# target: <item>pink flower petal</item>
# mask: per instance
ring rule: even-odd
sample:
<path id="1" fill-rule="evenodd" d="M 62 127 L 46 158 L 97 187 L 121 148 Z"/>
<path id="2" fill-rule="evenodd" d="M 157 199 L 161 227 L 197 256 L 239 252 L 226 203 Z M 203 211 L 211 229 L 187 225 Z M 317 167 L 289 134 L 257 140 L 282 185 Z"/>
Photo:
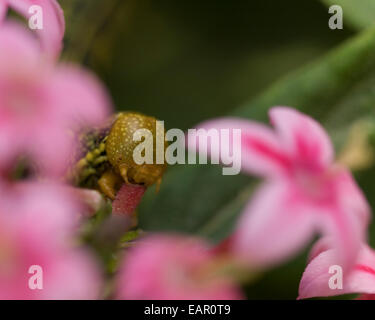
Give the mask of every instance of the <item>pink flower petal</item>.
<path id="1" fill-rule="evenodd" d="M 342 290 L 332 290 L 329 285 L 329 279 L 334 275 L 331 273 L 329 273 L 329 268 L 338 264 L 337 257 L 333 249 L 331 249 L 321 253 L 317 256 L 309 263 L 304 272 L 299 286 L 299 295 L 298 299 L 304 299 L 313 297 L 318 296 L 325 296 L 340 295 L 346 293 Z"/>
<path id="2" fill-rule="evenodd" d="M 57 68 L 55 73 L 51 78 L 49 87 L 51 98 L 55 104 L 54 106 L 59 113 L 60 121 L 66 121 L 69 123 L 82 123 L 86 125 L 97 125 L 107 118 L 112 110 L 111 100 L 101 82 L 91 73 L 77 67 L 64 65 Z"/>
<path id="3" fill-rule="evenodd" d="M 56 177 L 64 173 L 72 154 L 75 141 L 71 137 L 70 132 L 82 126 L 92 126 L 100 124 L 106 120 L 111 111 L 111 102 L 103 86 L 95 76 L 77 67 L 69 66 L 53 66 L 52 61 L 44 59 L 41 55 L 37 40 L 28 32 L 19 26 L 11 23 L 4 23 L 0 29 L 0 149 L 2 156 L 0 160 L 0 167 L 3 171 L 18 155 L 28 156 L 32 162 L 37 164 L 41 174 Z"/>
<path id="4" fill-rule="evenodd" d="M 89 189 L 66 186 L 67 191 L 71 193 L 74 198 L 81 203 L 81 215 L 84 217 L 92 217 L 98 212 L 100 208 L 103 208 L 106 202 L 101 193 L 95 190 Z"/>
<path id="5" fill-rule="evenodd" d="M 102 283 L 101 274 L 93 256 L 82 250 L 70 250 L 56 256 L 48 270 L 45 270 L 44 289 L 41 290 L 39 299 L 58 300 L 91 300 L 100 298 L 100 292 Z"/>
<path id="6" fill-rule="evenodd" d="M 342 207 L 353 213 L 362 225 L 363 225 L 366 229 L 371 219 L 371 209 L 369 205 L 365 196 L 362 191 L 358 186 L 355 180 L 349 170 L 340 170 L 337 180 L 338 192 L 338 199 Z"/>
<path id="7" fill-rule="evenodd" d="M 20 182 L 16 184 L 4 185 L 0 185 L 0 193 L 3 197 L 0 197 L 0 214 L 6 214 L 9 221 L 13 221 L 23 228 L 32 230 L 41 237 L 55 239 L 59 239 L 63 242 L 70 236 L 76 227 L 78 222 L 77 215 L 80 209 L 79 204 L 70 194 L 64 185 L 53 183 Z M 34 222 L 39 220 L 39 224 Z"/>
<path id="8" fill-rule="evenodd" d="M 332 163 L 334 156 L 334 150 L 329 137 L 319 123 L 314 120 L 310 117 L 299 112 L 294 109 L 287 107 L 274 107 L 269 111 L 271 122 L 275 127 L 282 141 L 284 148 L 290 152 L 296 159 L 312 169 L 318 169 L 323 168 Z"/>
<path id="9" fill-rule="evenodd" d="M 364 245 L 360 252 L 354 269 L 350 275 L 348 280 L 348 289 L 350 292 L 359 293 L 375 294 L 375 251 L 367 245 Z"/>
<path id="10" fill-rule="evenodd" d="M 29 12 L 29 8 L 33 5 L 37 5 L 41 7 L 43 11 L 43 29 L 36 31 L 40 37 L 43 49 L 54 57 L 57 57 L 61 51 L 62 47 L 62 42 L 65 30 L 65 23 L 63 11 L 56 0 L 8 0 L 9 5 L 15 10 L 24 16 L 27 20 L 32 16 Z"/>
<path id="11" fill-rule="evenodd" d="M 7 5 L 5 1 L 3 0 L 1 0 L 0 3 L 0 22 L 1 24 L 4 19 L 6 15 L 7 11 Z"/>
<path id="12" fill-rule="evenodd" d="M 370 210 L 364 197 L 360 191 L 351 175 L 348 171 L 344 170 L 335 174 L 336 196 L 336 201 L 327 206 L 327 213 L 321 212 L 319 217 L 320 229 L 325 235 L 331 236 L 332 245 L 336 248 L 340 260 L 340 264 L 345 270 L 351 268 L 358 254 L 361 243 L 366 240 L 367 229 L 370 218 Z"/>
<path id="13" fill-rule="evenodd" d="M 41 59 L 40 54 L 41 52 L 36 41 L 24 27 L 12 22 L 4 22 L 0 28 L 0 78 L 12 74 L 25 74 L 25 70 L 34 69 L 36 65 L 39 69 Z"/>
<path id="14" fill-rule="evenodd" d="M 19 153 L 25 140 L 23 132 L 27 131 L 27 145 L 30 141 L 30 132 L 27 127 L 24 122 L 24 118 L 19 110 L 10 107 L 11 101 L 19 101 L 20 109 L 22 109 L 21 105 L 27 103 L 25 98 L 29 93 L 27 88 L 24 93 L 22 89 L 27 87 L 26 82 L 38 83 L 39 79 L 43 78 L 45 67 L 41 64 L 40 49 L 37 43 L 25 29 L 15 23 L 6 22 L 1 25 L 0 32 L 0 151 L 2 156 L 0 159 L 0 167 L 4 168 L 14 161 L 15 156 Z M 38 73 L 38 77 L 33 76 Z M 32 121 L 25 121 L 29 123 Z"/>
<path id="15" fill-rule="evenodd" d="M 236 285 L 226 276 L 221 276 L 209 273 L 207 267 L 211 266 L 214 256 L 206 243 L 198 239 L 179 236 L 154 235 L 137 242 L 135 246 L 129 251 L 119 271 L 119 276 L 117 284 L 117 298 L 124 299 L 188 300 L 188 299 L 201 300 L 241 299 L 242 295 Z"/>
<path id="16" fill-rule="evenodd" d="M 23 255 L 16 258 L 20 259 L 12 265 L 13 261 L 5 261 L 5 263 L 9 262 L 12 266 L 12 271 L 5 268 L 11 267 L 3 264 L 0 268 L 0 299 L 35 300 L 39 300 L 46 299 L 50 300 L 63 299 L 67 300 L 78 299 L 96 299 L 100 298 L 100 291 L 102 282 L 101 275 L 94 259 L 84 251 L 63 250 L 57 251 L 42 251 L 40 247 L 27 245 L 23 249 L 21 245 L 16 248 Z M 34 265 L 41 267 L 42 272 L 43 290 L 31 290 L 28 286 L 29 280 L 32 275 L 28 273 L 29 268 Z"/>
<path id="17" fill-rule="evenodd" d="M 358 257 L 355 261 L 355 267 L 351 271 L 343 272 L 343 289 L 332 289 L 329 285 L 329 280 L 334 274 L 329 272 L 330 266 L 340 266 L 340 260 L 336 249 L 331 249 L 322 252 L 318 255 L 308 264 L 300 282 L 299 293 L 299 299 L 315 297 L 332 296 L 350 293 L 356 293 L 375 294 L 375 251 L 363 244 Z"/>
<path id="18" fill-rule="evenodd" d="M 78 207 L 64 186 L 48 183 L 19 183 L 6 185 L 0 181 L 0 251 L 1 255 L 0 272 L 0 299 L 87 299 L 98 298 L 101 281 L 101 277 L 95 262 L 89 254 L 83 249 L 79 251 L 72 249 L 77 223 L 77 213 Z M 41 266 L 43 273 L 43 290 L 31 290 L 28 285 L 31 275 L 28 271 L 32 265 Z"/>
<path id="19" fill-rule="evenodd" d="M 232 140 L 233 142 L 233 130 L 237 129 L 241 130 L 241 146 L 237 146 L 241 151 L 242 169 L 252 174 L 266 176 L 278 175 L 283 174 L 290 164 L 289 159 L 281 149 L 278 139 L 269 127 L 251 121 L 234 118 L 223 118 L 205 122 L 195 127 L 198 129 L 211 130 L 209 129 L 224 130 L 229 130 L 230 134 L 229 142 L 231 153 L 233 149 Z M 206 150 L 199 148 L 197 141 L 197 137 L 193 135 L 189 136 L 189 148 L 193 150 L 197 149 L 204 154 Z M 209 154 L 218 153 L 222 150 L 219 142 L 213 144 L 213 148 Z"/>
<path id="20" fill-rule="evenodd" d="M 345 271 L 351 268 L 357 257 L 360 247 L 361 241 L 364 240 L 365 231 L 358 221 L 353 215 L 352 213 L 342 208 L 337 208 L 337 210 L 333 209 L 330 213 L 328 213 L 320 220 L 322 232 L 325 235 L 331 236 L 332 245 L 336 248 L 337 260 Z"/>
<path id="21" fill-rule="evenodd" d="M 311 239 L 315 226 L 314 222 L 315 217 L 313 213 L 308 211 L 308 208 L 293 197 L 294 192 L 291 187 L 280 181 L 273 181 L 262 186 L 254 195 L 239 221 L 234 240 L 234 249 L 237 254 L 248 261 L 253 266 L 259 266 L 276 264 L 296 253 L 300 249 Z"/>
<path id="22" fill-rule="evenodd" d="M 321 238 L 314 244 L 314 245 L 310 251 L 308 258 L 308 263 L 309 263 L 316 257 L 321 253 L 328 250 L 332 248 L 333 246 L 334 240 L 333 242 L 332 236 L 326 236 Z"/>
<path id="23" fill-rule="evenodd" d="M 63 128 L 56 130 L 57 127 L 52 128 L 51 124 L 57 124 L 53 122 L 50 124 L 44 124 L 40 129 L 42 130 L 35 130 L 33 140 L 26 148 L 28 153 L 35 162 L 38 167 L 39 174 L 49 177 L 62 177 L 67 171 L 71 162 L 72 157 L 74 153 L 74 144 L 75 142 L 68 133 L 68 128 L 67 126 L 65 133 Z M 48 130 L 49 126 L 51 130 Z"/>

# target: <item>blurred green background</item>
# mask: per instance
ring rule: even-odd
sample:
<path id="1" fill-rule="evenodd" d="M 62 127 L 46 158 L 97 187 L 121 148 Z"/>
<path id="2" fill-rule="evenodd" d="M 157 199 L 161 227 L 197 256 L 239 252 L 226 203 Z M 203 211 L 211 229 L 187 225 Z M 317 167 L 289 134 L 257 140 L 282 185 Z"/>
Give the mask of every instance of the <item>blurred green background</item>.
<path id="1" fill-rule="evenodd" d="M 356 119 L 373 116 L 372 109 L 375 104 L 375 36 L 373 31 L 362 31 L 370 26 L 375 15 L 374 0 L 321 0 L 257 0 L 227 1 L 221 0 L 59 0 L 66 14 L 67 28 L 63 60 L 78 62 L 95 71 L 110 89 L 117 110 L 131 109 L 149 114 L 165 121 L 167 128 L 186 129 L 205 119 L 228 114 L 233 114 L 265 121 L 267 109 L 275 104 L 284 104 L 299 108 L 320 120 L 332 135 L 338 149 L 342 146 L 351 123 Z M 254 180 L 247 176 L 223 177 L 218 167 L 198 166 L 179 166 L 169 169 L 159 195 L 149 191 L 140 211 L 141 226 L 147 230 L 170 230 L 198 234 L 216 243 L 230 233 L 234 222 L 254 187 Z M 299 280 L 305 266 L 306 251 L 294 260 L 275 270 L 268 272 L 257 282 L 245 288 L 250 299 L 296 299 Z M 331 30 L 328 26 L 328 8 L 329 4 L 342 4 L 344 11 L 344 30 Z M 369 198 L 375 189 L 375 169 L 356 173 Z"/>
<path id="2" fill-rule="evenodd" d="M 320 55 L 352 34 L 351 28 L 332 32 L 328 27 L 328 9 L 316 0 L 263 1 L 193 0 L 105 0 L 67 0 L 59 2 L 66 8 L 67 22 L 67 38 L 65 59 L 82 61 L 96 71 L 105 82 L 110 90 L 117 108 L 122 110 L 132 108 L 164 119 L 169 127 L 185 129 L 204 119 L 224 114 L 251 98 L 281 76 Z"/>

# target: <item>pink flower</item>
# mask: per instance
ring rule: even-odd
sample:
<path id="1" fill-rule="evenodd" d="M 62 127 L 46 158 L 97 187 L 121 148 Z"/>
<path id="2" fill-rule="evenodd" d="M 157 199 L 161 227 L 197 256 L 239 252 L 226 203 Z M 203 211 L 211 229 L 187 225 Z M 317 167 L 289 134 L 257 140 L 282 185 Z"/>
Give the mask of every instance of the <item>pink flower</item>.
<path id="1" fill-rule="evenodd" d="M 0 0 L 0 23 L 3 21 L 8 6 L 29 20 L 34 13 L 29 11 L 32 6 L 35 5 L 40 6 L 42 10 L 42 22 L 43 24 L 42 29 L 37 29 L 36 31 L 41 41 L 41 45 L 44 51 L 54 57 L 57 57 L 61 51 L 62 47 L 62 42 L 65 30 L 65 22 L 63 12 L 61 8 L 56 0 Z"/>
<path id="2" fill-rule="evenodd" d="M 20 221 L 26 225 L 33 225 L 32 229 L 46 239 L 50 238 L 61 243 L 67 242 L 78 225 L 79 219 L 78 213 L 81 208 L 78 199 L 74 199 L 69 191 L 65 186 L 54 183 L 29 182 L 9 183 L 4 183 L 0 180 L 0 214 L 7 215 L 7 221 L 15 221 L 15 225 Z"/>
<path id="3" fill-rule="evenodd" d="M 375 289 L 375 251 L 366 244 L 362 244 L 358 257 L 354 262 L 354 267 L 350 270 L 342 273 L 335 268 L 340 267 L 340 263 L 337 259 L 336 249 L 331 246 L 330 239 L 322 238 L 314 247 L 310 256 L 310 261 L 302 277 L 299 288 L 299 299 L 317 297 L 341 295 L 351 293 L 360 293 L 364 294 L 360 299 L 374 299 Z M 342 288 L 337 288 L 337 285 L 342 282 Z"/>
<path id="4" fill-rule="evenodd" d="M 65 193 L 66 189 L 58 186 L 49 184 L 26 183 L 13 185 L 11 190 L 4 190 L 4 185 L 0 186 L 2 196 L 0 200 L 0 299 L 91 299 L 98 298 L 101 282 L 100 274 L 96 265 L 90 254 L 85 249 L 72 249 L 75 221 L 72 217 L 79 208 L 70 198 L 69 193 Z M 35 274 L 35 270 L 29 269 L 33 266 L 41 267 L 42 273 L 37 283 L 42 284 L 43 289 L 31 289 L 28 283 L 35 284 L 31 277 Z"/>
<path id="5" fill-rule="evenodd" d="M 36 162 L 41 172 L 51 175 L 59 175 L 64 173 L 73 152 L 74 142 L 70 131 L 80 125 L 96 125 L 106 118 L 111 108 L 110 100 L 104 88 L 94 76 L 78 67 L 63 65 L 54 66 L 49 60 L 44 60 L 40 53 L 39 45 L 29 32 L 14 24 L 4 23 L 0 29 L 0 152 L 2 156 L 0 160 L 0 169 L 10 165 L 19 154 L 27 156 Z"/>
<path id="6" fill-rule="evenodd" d="M 117 298 L 122 299 L 154 299 L 161 300 L 176 299 L 180 300 L 201 299 L 217 300 L 222 299 L 241 299 L 242 297 L 238 289 L 229 278 L 216 275 L 210 269 L 214 256 L 207 244 L 197 239 L 176 236 L 154 235 L 139 241 L 125 256 L 125 260 L 119 271 L 117 286 Z"/>
<path id="7" fill-rule="evenodd" d="M 4 0 L 0 1 L 0 24 L 4 18 L 6 14 L 7 8 L 7 3 L 6 5 L 5 0 L 3 1 Z"/>
<path id="8" fill-rule="evenodd" d="M 90 189 L 66 186 L 66 190 L 71 194 L 73 198 L 77 199 L 81 204 L 81 216 L 86 218 L 94 216 L 99 210 L 105 206 L 106 202 L 102 195 L 99 191 Z"/>
<path id="9" fill-rule="evenodd" d="M 256 267 L 278 263 L 294 254 L 310 241 L 315 231 L 333 236 L 339 259 L 344 267 L 349 267 L 357 256 L 361 241 L 365 238 L 365 230 L 369 220 L 369 207 L 363 195 L 348 170 L 334 164 L 334 151 L 329 138 L 323 128 L 311 118 L 293 109 L 285 107 L 273 107 L 269 113 L 275 131 L 262 124 L 240 119 L 228 118 L 209 121 L 198 127 L 205 129 L 241 129 L 242 171 L 266 178 L 246 207 L 238 225 L 233 241 L 233 250 Z"/>

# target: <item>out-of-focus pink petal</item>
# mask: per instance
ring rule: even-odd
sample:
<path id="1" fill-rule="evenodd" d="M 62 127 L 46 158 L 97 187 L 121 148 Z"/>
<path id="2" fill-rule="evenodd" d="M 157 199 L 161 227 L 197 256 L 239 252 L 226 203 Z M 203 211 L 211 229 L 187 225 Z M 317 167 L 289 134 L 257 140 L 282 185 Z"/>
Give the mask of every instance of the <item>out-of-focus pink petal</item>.
<path id="1" fill-rule="evenodd" d="M 59 66 L 51 78 L 49 87 L 50 93 L 56 108 L 57 114 L 61 121 L 66 121 L 69 123 L 82 123 L 88 125 L 96 125 L 102 123 L 103 120 L 107 118 L 112 110 L 112 106 L 111 101 L 105 89 L 96 76 L 86 71 L 74 66 Z"/>
<path id="2" fill-rule="evenodd" d="M 58 130 L 52 127 L 48 130 L 50 124 L 45 124 L 40 129 L 42 130 L 35 130 L 33 141 L 28 146 L 26 152 L 28 152 L 32 159 L 36 159 L 35 161 L 38 168 L 39 174 L 49 177 L 60 177 L 65 174 L 71 162 L 72 156 L 74 153 L 74 141 L 68 131 L 68 129 L 61 128 Z"/>
<path id="3" fill-rule="evenodd" d="M 7 5 L 5 1 L 6 0 L 1 0 L 0 3 L 0 23 L 2 23 L 6 15 L 7 11 Z"/>
<path id="4" fill-rule="evenodd" d="M 333 208 L 330 212 L 321 217 L 319 223 L 323 234 L 328 235 L 332 237 L 332 243 L 335 248 L 337 248 L 336 252 L 338 256 L 338 260 L 343 268 L 345 270 L 349 270 L 352 266 L 358 254 L 361 242 L 365 240 L 366 232 L 353 213 L 344 208 Z"/>
<path id="5" fill-rule="evenodd" d="M 320 124 L 313 119 L 301 113 L 294 109 L 287 107 L 274 107 L 269 111 L 271 122 L 275 127 L 282 141 L 284 149 L 288 150 L 301 164 L 313 169 L 317 168 L 318 169 L 323 168 L 332 163 L 334 156 L 334 150 L 330 139 Z"/>
<path id="6" fill-rule="evenodd" d="M 334 242 L 331 236 L 325 236 L 321 238 L 314 244 L 314 245 L 310 251 L 308 258 L 308 263 L 310 262 L 321 253 L 328 250 L 332 248 Z"/>
<path id="7" fill-rule="evenodd" d="M 365 196 L 362 191 L 358 186 L 351 173 L 349 170 L 341 169 L 339 174 L 337 176 L 336 182 L 338 189 L 338 200 L 341 206 L 351 212 L 360 222 L 366 229 L 371 219 L 371 209 L 367 201 Z"/>
<path id="8" fill-rule="evenodd" d="M 346 270 L 351 268 L 357 257 L 361 243 L 366 240 L 368 226 L 370 215 L 370 210 L 364 197 L 360 191 L 351 175 L 348 171 L 345 170 L 335 173 L 336 197 L 336 201 L 332 203 L 325 209 L 329 211 L 325 214 L 322 212 L 319 217 L 320 229 L 324 234 L 331 237 L 332 244 L 337 250 L 339 257 L 341 266 Z"/>
<path id="9" fill-rule="evenodd" d="M 51 300 L 60 299 L 96 299 L 100 298 L 100 291 L 102 283 L 101 275 L 95 261 L 84 251 L 65 250 L 55 251 L 42 250 L 41 246 L 30 246 L 29 244 L 23 248 L 20 244 L 17 248 L 19 254 L 18 259 L 6 265 L 9 261 L 5 260 L 0 268 L 0 299 L 38 300 L 45 299 Z M 33 275 L 27 272 L 31 266 L 37 266 L 41 268 L 42 274 L 43 289 L 32 290 L 28 287 L 30 277 Z"/>
<path id="10" fill-rule="evenodd" d="M 237 129 L 241 130 L 241 146 L 234 146 L 240 148 L 242 169 L 252 174 L 267 176 L 278 175 L 283 174 L 290 164 L 289 159 L 282 150 L 278 139 L 270 128 L 264 125 L 256 123 L 251 121 L 234 118 L 224 118 L 205 122 L 197 126 L 196 129 L 203 129 L 207 131 L 211 129 L 222 130 L 229 130 L 230 134 L 228 143 L 225 143 L 225 147 L 229 143 L 231 153 L 234 149 L 233 143 L 233 131 Z M 188 138 L 189 148 L 192 150 L 199 150 L 202 154 L 207 151 L 198 146 L 198 137 L 189 134 Z M 222 152 L 221 141 L 211 144 L 210 154 Z"/>
<path id="11" fill-rule="evenodd" d="M 292 187 L 280 181 L 273 181 L 262 186 L 254 195 L 239 221 L 233 243 L 234 249 L 238 256 L 248 261 L 253 266 L 271 265 L 278 263 L 294 254 L 299 249 L 306 245 L 313 233 L 315 225 L 315 216 L 304 203 L 300 203 L 298 198 L 294 197 Z"/>
<path id="12" fill-rule="evenodd" d="M 360 251 L 357 261 L 353 270 L 349 276 L 347 280 L 348 284 L 347 285 L 350 292 L 360 293 L 375 294 L 375 251 L 367 245 L 363 245 L 362 249 Z"/>
<path id="13" fill-rule="evenodd" d="M 32 162 L 36 162 L 42 174 L 56 177 L 64 173 L 71 156 L 75 141 L 71 137 L 71 131 L 81 125 L 85 126 L 96 125 L 105 120 L 111 111 L 111 104 L 104 88 L 94 76 L 77 67 L 67 66 L 53 67 L 51 61 L 42 57 L 37 41 L 27 32 L 19 26 L 6 22 L 0 29 L 0 149 L 1 153 L 0 168 L 4 170 L 17 156 L 28 156 Z"/>
<path id="14" fill-rule="evenodd" d="M 125 261 L 119 271 L 119 276 L 117 284 L 117 297 L 120 299 L 142 299 L 146 300 L 151 299 L 163 300 L 174 299 L 179 300 L 192 299 L 199 300 L 203 299 L 207 300 L 236 299 L 242 298 L 240 291 L 227 277 L 217 276 L 211 274 L 207 274 L 207 268 L 212 262 L 213 255 L 208 246 L 200 240 L 178 236 L 162 236 L 154 235 L 138 242 L 128 253 L 125 257 Z"/>
<path id="15" fill-rule="evenodd" d="M 15 10 L 24 16 L 28 20 L 31 16 L 33 14 L 29 12 L 30 6 L 37 5 L 41 7 L 43 11 L 43 29 L 39 30 L 38 28 L 37 32 L 40 37 L 43 49 L 48 53 L 55 57 L 57 57 L 61 51 L 62 47 L 62 42 L 65 30 L 65 23 L 63 11 L 56 0 L 8 0 L 9 5 Z"/>
<path id="16" fill-rule="evenodd" d="M 98 191 L 90 189 L 80 188 L 67 186 L 67 191 L 71 193 L 73 198 L 81 202 L 81 212 L 80 212 L 83 217 L 91 217 L 96 213 L 105 205 L 105 201 L 102 195 Z"/>
<path id="17" fill-rule="evenodd" d="M 34 70 L 35 66 L 40 67 L 40 50 L 34 38 L 21 26 L 15 23 L 10 22 L 6 22 L 1 25 L 0 32 L 0 79 L 11 74 L 15 75 L 20 74 L 25 74 L 25 70 Z M 2 79 L 3 82 L 6 79 Z"/>
<path id="18" fill-rule="evenodd" d="M 302 299 L 314 297 L 331 296 L 340 295 L 350 293 L 356 293 L 375 294 L 375 252 L 366 245 L 362 245 L 359 255 L 352 270 L 353 271 L 343 272 L 343 289 L 332 289 L 329 285 L 329 279 L 335 274 L 329 272 L 332 266 L 340 266 L 340 260 L 336 249 L 330 249 L 319 254 L 308 264 L 300 282 L 299 293 L 299 299 Z"/>
<path id="19" fill-rule="evenodd" d="M 1 213 L 8 216 L 8 220 L 14 222 L 19 228 L 32 229 L 37 234 L 44 239 L 51 238 L 50 245 L 55 240 L 59 242 L 64 242 L 72 233 L 76 227 L 78 221 L 77 214 L 80 208 L 79 203 L 71 195 L 64 186 L 54 183 L 21 182 L 16 184 L 6 185 L 1 186 L 0 191 L 1 196 L 0 201 L 0 209 Z"/>
<path id="20" fill-rule="evenodd" d="M 40 293 L 40 299 L 57 300 L 77 300 L 75 299 L 85 300 L 99 299 L 102 282 L 100 271 L 93 257 L 83 250 L 79 251 L 70 250 L 65 253 L 56 256 L 49 269 L 47 270 L 44 281 L 44 288 Z"/>
<path id="21" fill-rule="evenodd" d="M 64 186 L 48 183 L 32 183 L 28 182 L 6 185 L 0 182 L 0 240 L 1 261 L 0 266 L 0 299 L 90 299 L 99 297 L 99 290 L 101 283 L 100 275 L 94 260 L 86 251 L 77 251 L 72 249 L 76 228 L 78 206 Z M 30 277 L 29 268 L 36 265 L 42 268 L 43 290 L 31 290 L 28 285 Z"/>
<path id="22" fill-rule="evenodd" d="M 337 257 L 335 250 L 331 249 L 321 253 L 317 256 L 309 263 L 304 272 L 299 286 L 299 299 L 304 299 L 319 296 L 329 296 L 345 294 L 345 291 L 338 289 L 334 290 L 330 288 L 329 283 L 329 279 L 334 275 L 331 273 L 329 273 L 329 268 L 338 264 Z"/>
<path id="23" fill-rule="evenodd" d="M 19 25 L 5 21 L 1 26 L 0 31 L 0 151 L 1 155 L 0 162 L 0 167 L 5 168 L 11 163 L 21 150 L 25 142 L 24 132 L 27 132 L 27 143 L 30 143 L 30 137 L 29 124 L 34 121 L 24 121 L 24 114 L 32 114 L 32 112 L 28 113 L 25 106 L 25 113 L 20 112 L 27 103 L 26 97 L 31 93 L 27 89 L 23 92 L 24 88 L 28 88 L 26 83 L 30 82 L 36 85 L 43 76 L 45 69 L 41 64 L 40 53 L 40 49 L 35 41 L 27 31 Z M 20 109 L 11 107 L 14 105 L 18 105 Z M 34 76 L 38 73 L 38 77 Z"/>

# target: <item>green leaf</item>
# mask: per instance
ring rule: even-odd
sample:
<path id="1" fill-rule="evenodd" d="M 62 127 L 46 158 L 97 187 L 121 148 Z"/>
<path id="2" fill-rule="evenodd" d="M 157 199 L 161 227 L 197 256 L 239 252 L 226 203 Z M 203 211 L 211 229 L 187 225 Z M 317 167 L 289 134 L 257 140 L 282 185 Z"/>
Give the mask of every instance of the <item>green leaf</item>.
<path id="1" fill-rule="evenodd" d="M 371 0 L 320 0 L 328 6 L 336 5 L 340 5 L 343 10 L 344 26 L 346 21 L 355 28 L 359 30 L 369 27 L 375 23 L 375 1 Z"/>
<path id="2" fill-rule="evenodd" d="M 282 79 L 257 98 L 234 111 L 233 115 L 267 122 L 267 112 L 271 106 L 280 105 L 288 105 L 299 109 L 322 122 L 332 136 L 336 146 L 340 148 L 346 136 L 349 126 L 353 121 L 374 113 L 375 109 L 375 30 L 371 29 L 344 44 L 319 60 Z M 141 206 L 139 216 L 141 228 L 147 231 L 177 231 L 196 234 L 206 237 L 214 241 L 220 240 L 231 231 L 238 215 L 250 197 L 254 184 L 254 179 L 244 175 L 230 176 L 222 176 L 220 167 L 204 165 L 183 165 L 170 168 L 165 176 L 159 195 L 149 190 Z"/>

